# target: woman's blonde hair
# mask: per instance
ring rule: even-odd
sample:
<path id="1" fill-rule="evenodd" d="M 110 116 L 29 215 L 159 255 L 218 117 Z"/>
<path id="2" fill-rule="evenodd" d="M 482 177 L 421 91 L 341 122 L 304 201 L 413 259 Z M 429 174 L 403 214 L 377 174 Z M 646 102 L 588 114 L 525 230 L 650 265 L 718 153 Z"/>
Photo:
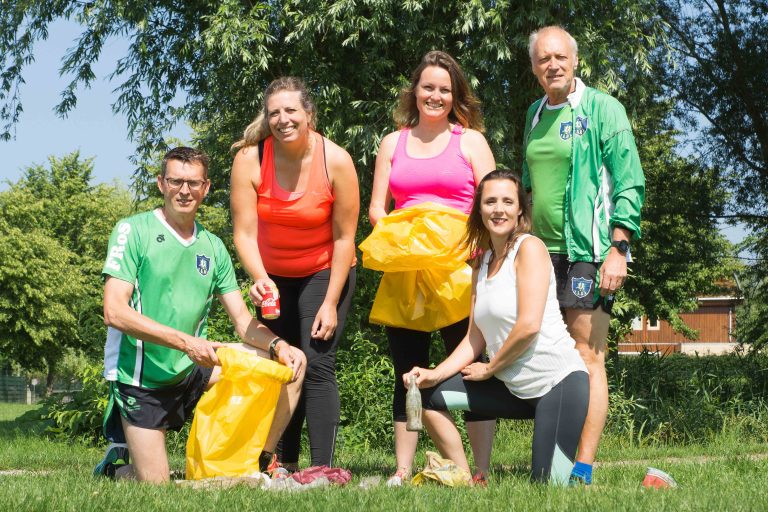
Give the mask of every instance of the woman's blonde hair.
<path id="1" fill-rule="evenodd" d="M 476 268 L 480 266 L 482 255 L 486 250 L 492 250 L 489 232 L 483 223 L 480 210 L 483 190 L 486 183 L 493 180 L 509 180 L 517 185 L 517 198 L 521 214 L 516 227 L 509 236 L 505 254 L 520 235 L 531 232 L 531 209 L 527 199 L 527 194 L 518 173 L 508 169 L 497 169 L 489 173 L 481 180 L 476 189 L 472 207 L 468 217 L 466 230 L 461 246 L 469 248 L 469 252 L 472 257 L 471 265 Z"/>
<path id="2" fill-rule="evenodd" d="M 302 107 L 308 115 L 310 129 L 315 129 L 316 107 L 303 81 L 299 78 L 291 76 L 286 76 L 273 80 L 267 87 L 264 92 L 261 111 L 257 116 L 244 130 L 243 138 L 236 142 L 231 146 L 230 150 L 234 152 L 244 147 L 255 146 L 270 135 L 270 131 L 268 122 L 267 103 L 269 99 L 273 94 L 284 91 L 295 91 L 300 93 L 300 100 Z"/>
<path id="3" fill-rule="evenodd" d="M 410 85 L 401 90 L 398 105 L 393 116 L 398 129 L 405 127 L 413 127 L 417 125 L 419 120 L 419 113 L 416 104 L 415 92 L 424 69 L 431 66 L 443 68 L 450 74 L 453 104 L 449 117 L 450 122 L 461 124 L 463 127 L 483 132 L 485 129 L 479 101 L 473 93 L 467 80 L 460 66 L 455 59 L 445 52 L 441 51 L 431 51 L 425 54 L 417 68 L 412 73 Z"/>

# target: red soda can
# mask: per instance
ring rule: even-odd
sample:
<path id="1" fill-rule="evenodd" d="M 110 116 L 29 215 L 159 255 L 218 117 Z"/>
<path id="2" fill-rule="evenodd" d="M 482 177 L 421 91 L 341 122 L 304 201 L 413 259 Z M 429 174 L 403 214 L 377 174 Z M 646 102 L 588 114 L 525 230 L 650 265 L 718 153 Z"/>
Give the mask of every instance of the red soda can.
<path id="1" fill-rule="evenodd" d="M 270 320 L 277 319 L 280 315 L 280 307 L 279 298 L 274 291 L 270 287 L 262 297 L 261 312 L 262 318 Z"/>

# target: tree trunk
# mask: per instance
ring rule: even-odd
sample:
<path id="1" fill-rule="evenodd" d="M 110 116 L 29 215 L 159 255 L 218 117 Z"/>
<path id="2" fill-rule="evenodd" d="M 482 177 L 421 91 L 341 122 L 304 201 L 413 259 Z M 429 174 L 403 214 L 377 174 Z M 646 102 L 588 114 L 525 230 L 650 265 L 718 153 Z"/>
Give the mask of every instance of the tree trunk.
<path id="1" fill-rule="evenodd" d="M 46 378 L 46 387 L 45 396 L 47 397 L 52 395 L 53 391 L 54 382 L 55 374 L 55 364 L 48 363 L 48 370 Z"/>

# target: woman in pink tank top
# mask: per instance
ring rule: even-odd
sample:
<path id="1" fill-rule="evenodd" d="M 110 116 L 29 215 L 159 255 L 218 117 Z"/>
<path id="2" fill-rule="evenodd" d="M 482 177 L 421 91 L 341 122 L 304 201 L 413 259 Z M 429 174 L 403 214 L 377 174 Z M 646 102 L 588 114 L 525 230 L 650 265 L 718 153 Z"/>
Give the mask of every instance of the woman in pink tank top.
<path id="1" fill-rule="evenodd" d="M 478 100 L 474 96 L 458 63 L 449 55 L 440 51 L 433 51 L 426 54 L 411 76 L 411 85 L 403 90 L 394 117 L 399 130 L 384 136 L 377 156 L 369 215 L 372 225 L 388 214 L 394 200 L 394 210 L 430 201 L 455 208 L 465 213 L 470 211 L 475 187 L 482 177 L 495 168 L 495 160 L 486 140 L 481 132 L 484 128 Z M 400 376 L 415 366 L 429 367 L 429 348 L 431 333 L 398 327 L 387 327 L 386 331 L 396 372 L 393 407 L 397 471 L 387 484 L 399 486 L 410 474 L 419 434 L 405 430 L 405 390 Z M 488 472 L 494 424 L 494 419 L 469 415 L 467 428 L 481 479 Z M 466 319 L 440 330 L 449 354 L 468 332 L 468 323 Z"/>

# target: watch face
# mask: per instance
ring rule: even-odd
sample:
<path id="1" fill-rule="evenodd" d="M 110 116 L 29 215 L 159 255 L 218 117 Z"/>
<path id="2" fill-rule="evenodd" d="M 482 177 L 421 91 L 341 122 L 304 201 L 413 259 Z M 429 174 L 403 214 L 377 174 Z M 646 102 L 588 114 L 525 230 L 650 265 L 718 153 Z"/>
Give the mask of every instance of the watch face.
<path id="1" fill-rule="evenodd" d="M 613 244 L 621 253 L 625 254 L 627 253 L 629 249 L 629 245 L 627 241 L 621 240 L 622 241 L 614 242 Z"/>

